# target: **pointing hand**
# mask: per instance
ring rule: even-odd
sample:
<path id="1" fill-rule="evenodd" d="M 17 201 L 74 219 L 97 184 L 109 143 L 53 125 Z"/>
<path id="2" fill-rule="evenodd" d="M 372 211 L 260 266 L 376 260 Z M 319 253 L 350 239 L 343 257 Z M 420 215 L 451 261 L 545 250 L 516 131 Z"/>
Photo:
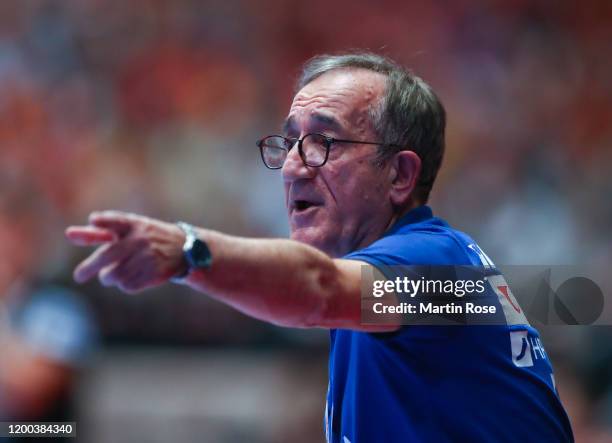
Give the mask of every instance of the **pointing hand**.
<path id="1" fill-rule="evenodd" d="M 106 286 L 116 286 L 127 293 L 134 293 L 150 287 L 162 284 L 185 268 L 182 248 L 185 236 L 179 227 L 173 224 L 134 214 L 117 211 L 104 211 L 91 213 L 88 226 L 70 226 L 65 230 L 66 237 L 76 246 L 98 246 L 96 250 L 75 268 L 74 277 L 77 282 L 82 283 L 97 275 L 101 283 Z"/>

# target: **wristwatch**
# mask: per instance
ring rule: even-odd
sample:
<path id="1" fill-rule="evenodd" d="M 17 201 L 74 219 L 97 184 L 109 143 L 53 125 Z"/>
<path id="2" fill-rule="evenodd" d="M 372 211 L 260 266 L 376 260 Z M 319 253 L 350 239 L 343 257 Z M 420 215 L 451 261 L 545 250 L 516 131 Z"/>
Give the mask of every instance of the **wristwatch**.
<path id="1" fill-rule="evenodd" d="M 177 226 L 185 233 L 185 241 L 182 247 L 183 255 L 188 266 L 186 270 L 173 278 L 180 280 L 186 277 L 194 269 L 206 269 L 210 267 L 212 262 L 212 256 L 207 244 L 197 236 L 197 232 L 193 226 L 184 222 L 177 222 Z"/>

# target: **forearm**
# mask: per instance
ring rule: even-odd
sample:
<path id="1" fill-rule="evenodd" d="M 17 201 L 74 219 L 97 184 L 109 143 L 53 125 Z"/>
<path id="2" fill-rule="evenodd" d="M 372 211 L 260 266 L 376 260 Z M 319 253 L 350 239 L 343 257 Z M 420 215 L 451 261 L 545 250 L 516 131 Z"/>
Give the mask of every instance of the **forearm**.
<path id="1" fill-rule="evenodd" d="M 342 328 L 366 330 L 389 330 L 389 327 L 363 326 L 360 321 L 360 295 L 363 263 L 351 260 L 333 259 L 315 248 L 295 241 L 278 239 L 249 239 L 226 235 L 213 230 L 197 229 L 197 236 L 207 243 L 212 255 L 212 265 L 204 269 L 194 269 L 184 281 L 188 285 L 256 318 L 284 326 Z M 77 282 L 84 282 L 95 276 L 106 286 L 114 285 L 131 294 L 164 283 L 177 274 L 184 263 L 182 248 L 186 236 L 177 225 L 141 216 L 113 211 L 106 211 L 90 215 L 90 226 L 74 226 L 67 229 L 66 234 L 71 241 L 81 246 L 100 245 L 95 251 L 78 265 L 74 273 Z"/>
<path id="2" fill-rule="evenodd" d="M 336 261 L 314 248 L 294 241 L 281 239 L 249 239 L 226 235 L 215 231 L 200 229 L 197 234 L 209 245 L 213 258 L 212 266 L 207 269 L 193 271 L 185 281 L 188 285 L 226 303 L 251 316 L 280 325 L 297 327 L 328 326 L 330 322 L 342 322 L 341 317 L 359 316 L 359 301 L 358 284 L 346 278 L 345 271 Z M 341 306 L 346 298 L 351 298 L 352 302 Z"/>

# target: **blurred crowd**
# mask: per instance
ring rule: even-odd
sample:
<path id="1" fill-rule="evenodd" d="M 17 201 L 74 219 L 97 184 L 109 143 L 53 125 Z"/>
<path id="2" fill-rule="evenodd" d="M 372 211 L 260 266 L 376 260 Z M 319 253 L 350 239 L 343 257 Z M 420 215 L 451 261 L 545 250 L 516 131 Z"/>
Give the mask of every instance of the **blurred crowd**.
<path id="1" fill-rule="evenodd" d="M 604 287 L 611 287 L 612 239 L 612 3 L 604 1 L 436 1 L 417 3 L 402 1 L 173 0 L 112 0 L 0 1 L 0 304 L 11 298 L 16 313 L 36 308 L 38 299 L 54 300 L 74 315 L 72 333 L 84 339 L 73 344 L 70 355 L 80 355 L 93 346 L 96 329 L 107 346 L 164 344 L 208 346 L 291 347 L 307 351 L 326 349 L 325 336 L 277 329 L 251 320 L 200 295 L 170 285 L 135 298 L 121 296 L 92 283 L 74 291 L 70 270 L 85 255 L 63 241 L 63 227 L 84 222 L 90 210 L 110 208 L 122 209 L 171 220 L 183 220 L 233 234 L 251 236 L 287 236 L 280 174 L 263 168 L 254 141 L 261 136 L 277 132 L 292 97 L 293 85 L 301 64 L 314 54 L 358 48 L 381 52 L 412 68 L 435 88 L 448 110 L 446 159 L 430 200 L 435 212 L 472 235 L 498 264 L 579 264 L 590 268 Z M 549 346 L 561 378 L 566 381 L 568 407 L 578 434 L 586 439 L 606 438 L 605 429 L 612 427 L 612 342 L 609 328 L 597 327 L 559 331 Z M 49 352 L 48 361 L 80 368 L 81 357 L 61 359 Z M 28 342 L 29 330 L 16 328 L 16 340 Z M 8 360 L 0 358 L 0 394 L 3 388 L 2 367 Z"/>

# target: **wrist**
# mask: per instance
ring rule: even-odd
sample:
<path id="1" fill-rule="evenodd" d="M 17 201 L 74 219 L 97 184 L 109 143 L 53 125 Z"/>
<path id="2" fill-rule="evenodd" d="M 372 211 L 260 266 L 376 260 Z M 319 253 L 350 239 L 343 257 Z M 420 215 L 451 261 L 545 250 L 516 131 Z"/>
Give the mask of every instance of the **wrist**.
<path id="1" fill-rule="evenodd" d="M 184 242 L 182 246 L 182 261 L 180 266 L 172 280 L 176 282 L 181 282 L 185 280 L 194 269 L 206 269 L 210 267 L 212 263 L 212 256 L 207 243 L 199 237 L 195 227 L 185 222 L 177 222 L 176 225 L 184 234 Z"/>

